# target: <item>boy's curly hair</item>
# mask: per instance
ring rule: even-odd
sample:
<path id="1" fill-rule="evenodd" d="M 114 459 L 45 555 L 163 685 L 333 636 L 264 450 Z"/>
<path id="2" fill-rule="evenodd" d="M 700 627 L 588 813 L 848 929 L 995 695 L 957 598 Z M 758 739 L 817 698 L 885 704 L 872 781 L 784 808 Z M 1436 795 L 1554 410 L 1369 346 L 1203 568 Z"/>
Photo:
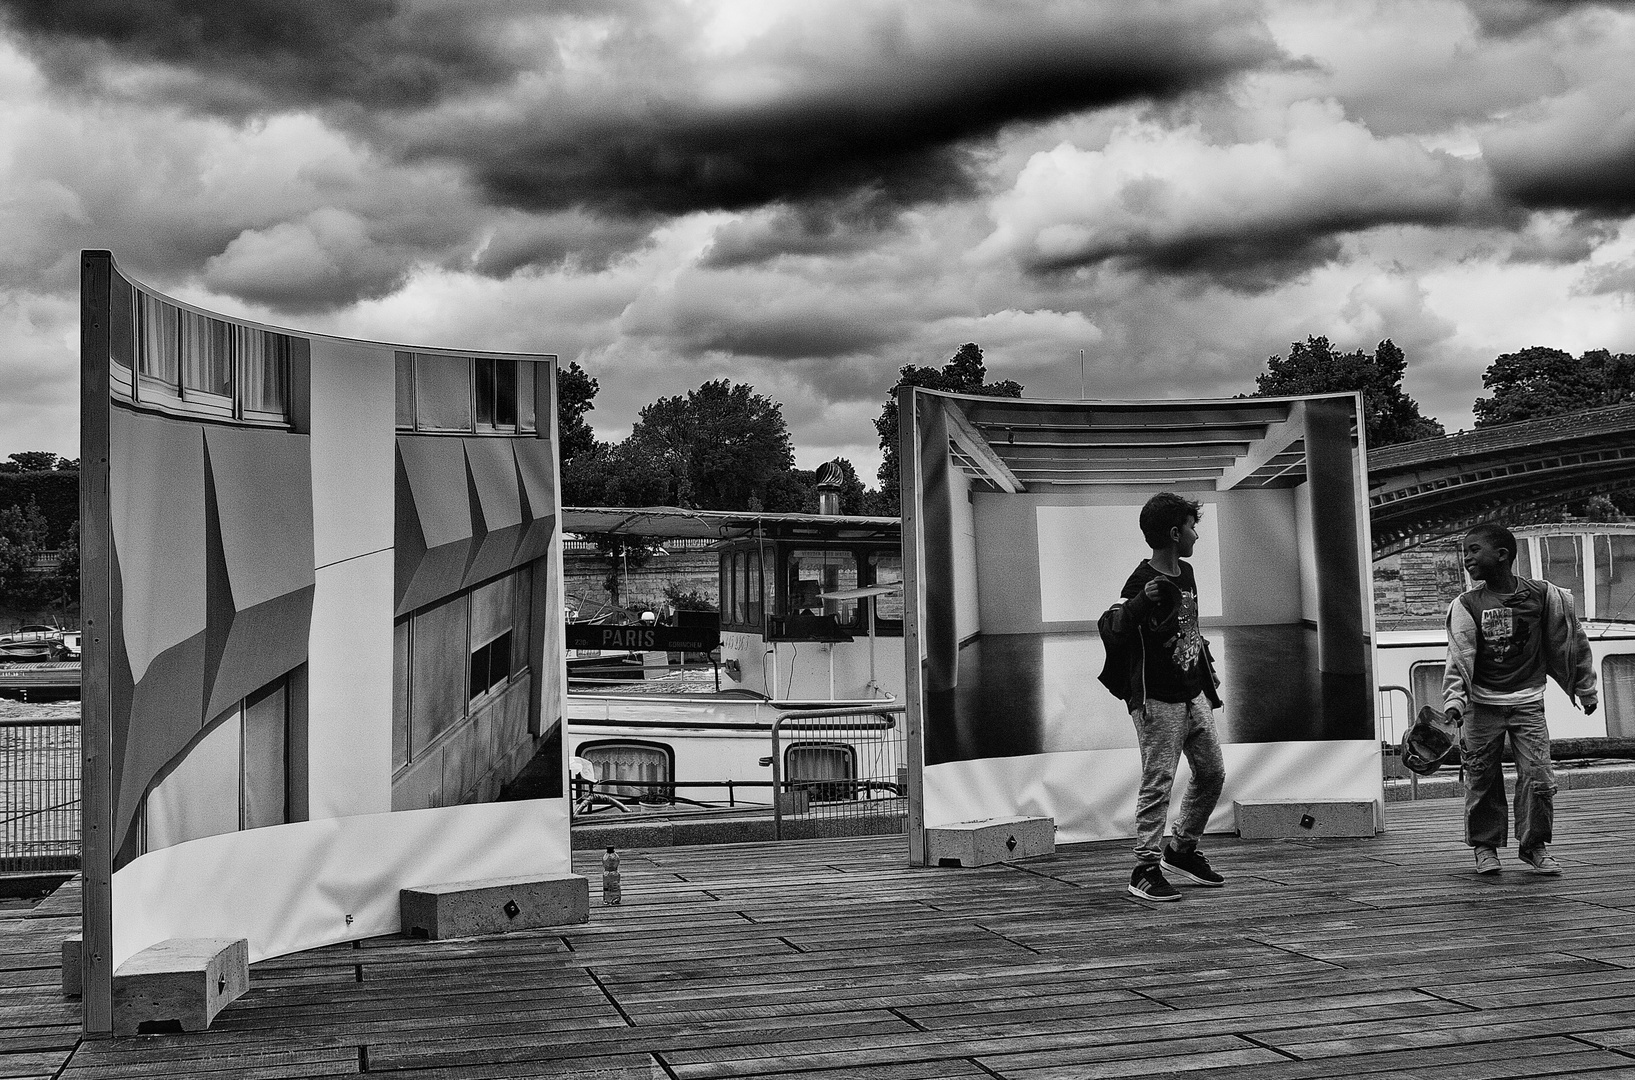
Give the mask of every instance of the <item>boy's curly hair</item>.
<path id="1" fill-rule="evenodd" d="M 1171 492 L 1160 492 L 1147 500 L 1140 513 L 1139 526 L 1148 544 L 1154 548 L 1161 548 L 1171 543 L 1170 530 L 1184 525 L 1187 519 L 1201 520 L 1201 503 Z"/>
<path id="2" fill-rule="evenodd" d="M 1485 522 L 1477 525 L 1466 531 L 1466 536 L 1476 536 L 1486 541 L 1495 548 L 1502 548 L 1508 551 L 1510 564 L 1514 563 L 1518 548 L 1518 541 L 1512 532 L 1506 527 L 1494 522 Z"/>

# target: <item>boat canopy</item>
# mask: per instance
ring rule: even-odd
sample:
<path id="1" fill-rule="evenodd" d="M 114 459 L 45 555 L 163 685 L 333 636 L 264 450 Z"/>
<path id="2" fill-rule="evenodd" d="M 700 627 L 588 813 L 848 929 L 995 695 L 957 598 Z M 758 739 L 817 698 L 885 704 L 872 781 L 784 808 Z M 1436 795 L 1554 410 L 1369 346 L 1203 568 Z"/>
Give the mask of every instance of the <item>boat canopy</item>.
<path id="1" fill-rule="evenodd" d="M 900 518 L 835 515 L 700 510 L 672 507 L 616 508 L 563 508 L 561 526 L 564 533 L 620 535 L 659 538 L 682 538 L 727 540 L 750 537 L 773 539 L 898 540 L 901 530 Z"/>

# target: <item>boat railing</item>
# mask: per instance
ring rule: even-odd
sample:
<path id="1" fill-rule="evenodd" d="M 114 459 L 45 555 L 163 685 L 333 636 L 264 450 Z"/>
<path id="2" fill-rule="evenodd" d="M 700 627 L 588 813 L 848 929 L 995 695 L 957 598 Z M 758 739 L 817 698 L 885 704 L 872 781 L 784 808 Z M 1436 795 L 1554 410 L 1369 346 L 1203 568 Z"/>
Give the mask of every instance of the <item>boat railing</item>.
<path id="1" fill-rule="evenodd" d="M 46 872 L 77 869 L 80 864 L 81 840 L 81 753 L 79 717 L 63 718 L 0 718 L 0 873 Z"/>
<path id="2" fill-rule="evenodd" d="M 622 778 L 594 781 L 574 776 L 572 783 L 573 813 L 575 817 L 603 812 L 624 813 L 645 813 L 660 809 L 705 812 L 756 810 L 765 811 L 769 805 L 767 798 L 745 798 L 758 792 L 769 797 L 775 783 L 770 780 L 677 781 Z M 706 801 L 682 796 L 677 791 L 681 789 L 717 789 L 723 792 L 725 800 Z"/>
<path id="3" fill-rule="evenodd" d="M 883 704 L 785 711 L 774 720 L 771 733 L 771 755 L 761 763 L 772 767 L 774 837 L 781 839 L 792 818 L 814 826 L 820 835 L 877 832 L 884 817 L 906 819 L 908 800 L 908 758 L 904 704 Z"/>

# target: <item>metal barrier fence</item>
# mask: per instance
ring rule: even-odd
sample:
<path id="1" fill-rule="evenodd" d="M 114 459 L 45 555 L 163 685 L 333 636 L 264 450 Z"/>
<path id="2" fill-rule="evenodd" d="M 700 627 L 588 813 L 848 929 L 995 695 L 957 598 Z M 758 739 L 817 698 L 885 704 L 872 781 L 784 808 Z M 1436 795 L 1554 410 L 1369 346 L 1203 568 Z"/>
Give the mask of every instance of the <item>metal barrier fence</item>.
<path id="1" fill-rule="evenodd" d="M 908 806 L 908 756 L 904 705 L 883 703 L 879 706 L 863 706 L 830 710 L 805 710 L 782 713 L 773 724 L 771 739 L 774 800 L 774 828 L 776 837 L 870 835 L 904 831 Z"/>
<path id="2" fill-rule="evenodd" d="M 0 872 L 28 872 L 78 869 L 80 863 L 81 839 L 80 766 L 80 719 L 27 719 L 5 718 L 0 719 Z"/>
<path id="3" fill-rule="evenodd" d="M 1379 707 L 1378 711 L 1379 725 L 1379 737 L 1384 744 L 1395 747 L 1413 723 L 1412 695 L 1407 687 L 1387 684 L 1378 687 Z"/>

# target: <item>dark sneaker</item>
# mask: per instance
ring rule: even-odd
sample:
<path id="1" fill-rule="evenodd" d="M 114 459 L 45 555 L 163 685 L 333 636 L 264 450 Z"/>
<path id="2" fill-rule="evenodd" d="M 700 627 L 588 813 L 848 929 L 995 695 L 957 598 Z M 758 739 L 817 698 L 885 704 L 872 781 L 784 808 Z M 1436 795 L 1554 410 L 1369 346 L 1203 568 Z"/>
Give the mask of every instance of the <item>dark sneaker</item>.
<path id="1" fill-rule="evenodd" d="M 1224 877 L 1214 871 L 1207 860 L 1199 850 L 1184 855 L 1172 847 L 1166 847 L 1162 859 L 1163 868 L 1174 872 L 1196 884 L 1208 887 L 1222 887 L 1225 883 Z"/>
<path id="2" fill-rule="evenodd" d="M 1479 845 L 1474 848 L 1477 875 L 1482 875 L 1500 872 L 1501 865 L 1497 855 L 1496 849 L 1490 846 Z"/>
<path id="3" fill-rule="evenodd" d="M 1556 876 L 1562 874 L 1562 868 L 1558 861 L 1548 853 L 1546 846 L 1541 845 L 1531 850 L 1519 852 L 1522 861 L 1528 864 L 1532 872 L 1543 875 Z"/>
<path id="4" fill-rule="evenodd" d="M 1157 863 L 1140 863 L 1132 874 L 1128 888 L 1130 894 L 1141 899 L 1158 902 L 1180 901 L 1181 895 L 1165 878 Z"/>

